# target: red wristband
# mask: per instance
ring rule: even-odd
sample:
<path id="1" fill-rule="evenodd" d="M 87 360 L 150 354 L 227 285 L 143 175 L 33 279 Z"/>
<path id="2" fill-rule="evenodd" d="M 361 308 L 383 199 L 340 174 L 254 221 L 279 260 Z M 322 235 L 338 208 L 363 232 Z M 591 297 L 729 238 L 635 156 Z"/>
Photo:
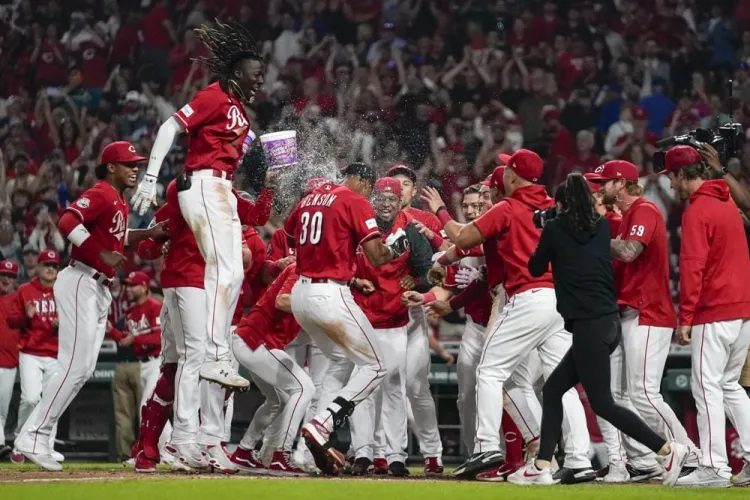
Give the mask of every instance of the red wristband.
<path id="1" fill-rule="evenodd" d="M 423 295 L 423 305 L 427 305 L 437 300 L 435 294 L 432 292 L 428 292 Z"/>
<path id="2" fill-rule="evenodd" d="M 434 233 L 432 237 L 429 241 L 433 249 L 437 249 L 441 247 L 444 241 L 442 237 L 438 234 Z"/>
<path id="3" fill-rule="evenodd" d="M 444 226 L 449 222 L 453 221 L 453 219 L 445 207 L 441 207 L 436 214 L 442 225 Z"/>

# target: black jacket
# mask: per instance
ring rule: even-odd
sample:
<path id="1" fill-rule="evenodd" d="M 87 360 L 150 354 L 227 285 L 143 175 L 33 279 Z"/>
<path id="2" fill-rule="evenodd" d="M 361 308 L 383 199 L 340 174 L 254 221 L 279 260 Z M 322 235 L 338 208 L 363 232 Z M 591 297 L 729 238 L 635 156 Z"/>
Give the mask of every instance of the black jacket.
<path id="1" fill-rule="evenodd" d="M 581 319 L 593 319 L 617 312 L 613 264 L 610 252 L 610 228 L 606 219 L 600 218 L 592 232 L 588 234 L 576 233 L 564 213 L 545 224 L 537 249 L 528 262 L 528 269 L 532 276 L 541 276 L 551 262 L 557 302 L 557 309 L 566 321 Z"/>

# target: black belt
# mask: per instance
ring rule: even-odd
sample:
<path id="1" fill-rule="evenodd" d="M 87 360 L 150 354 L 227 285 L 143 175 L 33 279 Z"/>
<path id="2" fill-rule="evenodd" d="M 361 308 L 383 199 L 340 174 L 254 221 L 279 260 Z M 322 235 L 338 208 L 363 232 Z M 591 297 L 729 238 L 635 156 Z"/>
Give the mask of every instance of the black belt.
<path id="1" fill-rule="evenodd" d="M 72 260 L 70 262 L 70 266 L 79 270 L 83 272 L 88 275 L 104 287 L 109 288 L 113 285 L 113 279 L 109 278 L 103 273 L 96 270 L 89 266 L 78 261 Z"/>

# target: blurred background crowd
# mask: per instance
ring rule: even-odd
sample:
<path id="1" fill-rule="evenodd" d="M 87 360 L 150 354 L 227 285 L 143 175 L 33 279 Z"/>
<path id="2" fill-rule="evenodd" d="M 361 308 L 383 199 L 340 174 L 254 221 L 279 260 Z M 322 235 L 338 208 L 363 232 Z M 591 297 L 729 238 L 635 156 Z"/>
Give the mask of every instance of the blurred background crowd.
<path id="1" fill-rule="evenodd" d="M 626 159 L 639 167 L 647 198 L 660 205 L 668 225 L 673 256 L 673 289 L 677 293 L 678 224 L 682 210 L 665 177 L 654 175 L 651 162 L 656 140 L 698 127 L 714 128 L 733 119 L 750 131 L 750 0 L 291 0 L 0 0 L 0 258 L 19 261 L 22 282 L 30 280 L 38 253 L 50 247 L 66 255 L 68 245 L 55 227 L 59 212 L 95 181 L 93 167 L 103 146 L 114 140 L 130 140 L 147 157 L 159 125 L 211 80 L 197 58 L 203 51 L 191 28 L 217 19 L 244 22 L 256 36 L 268 61 L 265 86 L 250 110 L 255 135 L 278 130 L 297 129 L 300 148 L 310 161 L 346 162 L 360 159 L 383 170 L 398 162 L 417 170 L 421 185 L 435 185 L 455 212 L 461 189 L 486 177 L 496 164 L 496 155 L 523 147 L 538 151 L 547 162 L 543 181 L 551 191 L 570 171 L 590 172 L 607 159 Z M 160 174 L 162 188 L 181 170 L 186 143 L 175 146 Z M 747 187 L 750 183 L 750 143 L 728 168 Z M 158 285 L 158 264 L 143 263 L 131 255 L 126 272 L 143 267 Z M 131 218 L 131 226 L 145 227 L 152 215 Z M 264 230 L 267 235 L 285 214 L 278 214 Z"/>

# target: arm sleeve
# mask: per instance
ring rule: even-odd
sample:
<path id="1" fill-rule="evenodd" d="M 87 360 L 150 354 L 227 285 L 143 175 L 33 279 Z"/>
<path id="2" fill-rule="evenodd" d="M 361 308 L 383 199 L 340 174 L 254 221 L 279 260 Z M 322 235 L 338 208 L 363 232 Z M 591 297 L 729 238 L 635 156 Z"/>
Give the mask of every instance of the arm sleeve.
<path id="1" fill-rule="evenodd" d="M 183 125 L 175 118 L 179 115 L 176 114 L 164 122 L 160 127 L 153 145 L 149 159 L 146 175 L 158 176 L 162 163 L 171 149 L 175 138 L 183 129 Z"/>
<path id="2" fill-rule="evenodd" d="M 298 278 L 298 273 L 297 275 L 296 270 L 288 272 L 284 282 L 278 293 L 278 295 L 290 294 L 292 289 Z"/>
<path id="3" fill-rule="evenodd" d="M 274 191 L 264 188 L 261 191 L 255 203 L 243 198 L 235 191 L 238 203 L 238 215 L 242 224 L 252 226 L 264 226 L 268 221 L 272 208 L 274 197 Z"/>
<path id="4" fill-rule="evenodd" d="M 283 229 L 277 229 L 273 234 L 270 240 L 268 247 L 267 260 L 275 262 L 285 257 L 286 241 L 287 237 Z"/>
<path id="5" fill-rule="evenodd" d="M 549 268 L 550 263 L 554 256 L 555 251 L 554 244 L 554 222 L 552 220 L 544 226 L 537 248 L 530 258 L 527 265 L 530 275 L 536 277 L 543 275 Z"/>
<path id="6" fill-rule="evenodd" d="M 510 203 L 506 200 L 504 200 L 493 206 L 472 223 L 482 235 L 485 240 L 491 237 L 498 235 L 504 231 L 510 222 L 511 216 L 511 208 Z"/>
<path id="7" fill-rule="evenodd" d="M 450 306 L 454 311 L 459 309 L 471 302 L 481 300 L 483 296 L 489 293 L 487 281 L 481 280 L 476 280 L 471 283 L 460 293 L 451 298 L 449 302 Z"/>
<path id="8" fill-rule="evenodd" d="M 125 334 L 121 331 L 116 328 L 113 327 L 108 334 L 110 338 L 116 342 L 118 342 L 124 338 Z"/>
<path id="9" fill-rule="evenodd" d="M 296 227 L 298 223 L 299 215 L 299 203 L 292 211 L 287 218 L 284 224 L 283 228 L 283 232 L 288 240 L 288 244 L 292 247 L 296 247 L 296 242 L 295 237 Z"/>
<path id="10" fill-rule="evenodd" d="M 707 222 L 700 214 L 689 209 L 683 214 L 682 227 L 682 236 L 680 256 L 680 289 L 679 324 L 685 326 L 692 326 L 696 306 L 700 297 L 707 257 L 710 247 Z"/>
<path id="11" fill-rule="evenodd" d="M 432 265 L 432 248 L 429 242 L 424 235 L 420 233 L 411 223 L 406 226 L 406 233 L 410 248 L 410 252 L 408 260 L 411 275 L 415 278 L 417 290 L 421 292 L 428 291 L 431 286 L 427 278 L 427 274 Z"/>
<path id="12" fill-rule="evenodd" d="M 25 311 L 25 304 L 23 303 L 23 299 L 20 293 L 16 293 L 10 305 L 10 309 L 7 313 L 6 322 L 9 327 L 13 329 L 23 329 L 27 323 L 27 319 Z"/>

